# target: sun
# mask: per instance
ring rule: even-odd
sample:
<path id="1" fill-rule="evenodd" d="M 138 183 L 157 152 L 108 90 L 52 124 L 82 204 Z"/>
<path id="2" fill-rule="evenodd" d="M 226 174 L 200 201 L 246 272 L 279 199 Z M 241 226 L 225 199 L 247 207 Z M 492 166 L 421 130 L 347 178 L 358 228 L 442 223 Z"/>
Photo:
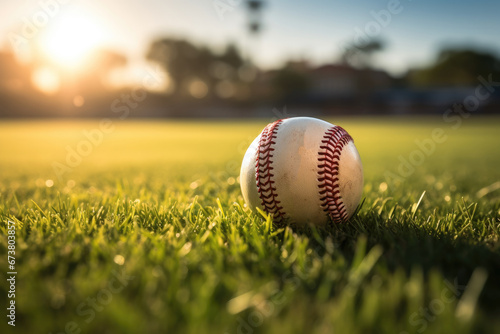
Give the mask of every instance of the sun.
<path id="1" fill-rule="evenodd" d="M 94 50 L 103 45 L 104 41 L 105 29 L 98 23 L 96 19 L 84 11 L 81 10 L 69 12 L 61 13 L 48 28 L 41 41 L 41 47 L 45 55 L 56 64 L 66 68 L 75 69 L 79 67 L 89 55 Z"/>

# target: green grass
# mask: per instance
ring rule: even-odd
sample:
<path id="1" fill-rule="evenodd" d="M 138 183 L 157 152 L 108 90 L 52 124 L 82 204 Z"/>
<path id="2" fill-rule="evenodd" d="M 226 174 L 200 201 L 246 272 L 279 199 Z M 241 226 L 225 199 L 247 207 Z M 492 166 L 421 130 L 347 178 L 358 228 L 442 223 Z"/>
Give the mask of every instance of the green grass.
<path id="1" fill-rule="evenodd" d="M 97 122 L 11 121 L 0 123 L 0 271 L 7 273 L 7 220 L 17 222 L 16 267 L 16 328 L 7 326 L 5 314 L 0 324 L 0 332 L 33 333 L 111 333 L 449 333 L 492 333 L 500 329 L 500 255 L 499 244 L 500 214 L 500 190 L 494 187 L 500 179 L 500 119 L 468 119 L 456 130 L 440 119 L 394 120 L 384 118 L 330 120 L 346 128 L 354 138 L 365 167 L 364 205 L 349 223 L 320 229 L 310 228 L 296 229 L 273 225 L 270 220 L 245 208 L 237 180 L 239 165 L 246 147 L 265 125 L 266 121 L 228 122 L 114 122 L 114 127 L 80 164 L 58 178 L 51 164 L 66 161 L 66 146 L 75 147 L 85 138 L 81 131 L 99 128 Z M 435 127 L 441 127 L 448 137 L 407 177 L 386 177 L 388 171 L 397 175 L 401 157 L 407 160 L 417 147 L 415 140 L 429 139 Z M 7 306 L 7 284 L 2 279 L 0 299 Z M 116 273 L 129 276 L 125 286 L 116 279 Z"/>

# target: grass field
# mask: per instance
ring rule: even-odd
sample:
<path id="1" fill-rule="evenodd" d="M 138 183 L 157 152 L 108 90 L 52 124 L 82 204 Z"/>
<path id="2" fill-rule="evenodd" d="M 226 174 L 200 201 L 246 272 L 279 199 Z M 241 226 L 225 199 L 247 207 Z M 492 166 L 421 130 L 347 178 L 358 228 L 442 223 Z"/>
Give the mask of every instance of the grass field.
<path id="1" fill-rule="evenodd" d="M 456 129 L 441 119 L 341 119 L 329 121 L 343 126 L 354 138 L 365 167 L 364 203 L 350 223 L 322 228 L 293 229 L 272 224 L 270 219 L 245 209 L 238 182 L 239 165 L 248 144 L 270 120 L 227 122 L 179 122 L 113 121 L 112 128 L 100 126 L 98 121 L 5 121 L 0 124 L 0 271 L 7 276 L 8 220 L 16 224 L 16 327 L 7 326 L 8 284 L 1 280 L 2 312 L 1 333 L 397 333 L 492 333 L 500 331 L 500 183 L 500 118 L 470 118 Z M 89 147 L 84 131 L 93 139 Z M 71 150 L 85 152 L 75 157 Z"/>

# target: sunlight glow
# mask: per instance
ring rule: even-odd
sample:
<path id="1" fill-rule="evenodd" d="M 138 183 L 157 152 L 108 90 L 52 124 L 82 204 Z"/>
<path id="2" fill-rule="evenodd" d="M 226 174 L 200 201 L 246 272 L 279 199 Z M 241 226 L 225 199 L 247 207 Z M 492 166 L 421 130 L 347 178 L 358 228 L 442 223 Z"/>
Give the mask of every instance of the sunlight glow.
<path id="1" fill-rule="evenodd" d="M 85 104 L 85 100 L 83 96 L 79 95 L 75 95 L 73 99 L 73 105 L 76 107 L 81 107 Z"/>
<path id="2" fill-rule="evenodd" d="M 81 10 L 64 13 L 57 18 L 58 20 L 48 27 L 47 32 L 42 38 L 41 45 L 44 52 L 51 60 L 64 67 L 74 69 L 81 65 L 89 54 L 103 44 L 105 31 L 102 28 L 92 16 Z"/>
<path id="3" fill-rule="evenodd" d="M 175 88 L 174 83 L 167 73 L 156 67 L 144 61 L 137 61 L 123 68 L 119 68 L 112 71 L 105 82 L 110 88 L 136 87 L 145 88 L 147 91 L 170 94 Z"/>
<path id="4" fill-rule="evenodd" d="M 198 99 L 204 98 L 207 95 L 208 91 L 208 86 L 202 80 L 196 79 L 192 81 L 191 82 L 189 86 L 189 91 L 192 96 Z"/>
<path id="5" fill-rule="evenodd" d="M 51 69 L 46 67 L 40 68 L 35 70 L 32 75 L 31 79 L 35 87 L 42 92 L 49 95 L 54 94 L 58 92 L 60 88 L 60 79 L 57 73 Z"/>

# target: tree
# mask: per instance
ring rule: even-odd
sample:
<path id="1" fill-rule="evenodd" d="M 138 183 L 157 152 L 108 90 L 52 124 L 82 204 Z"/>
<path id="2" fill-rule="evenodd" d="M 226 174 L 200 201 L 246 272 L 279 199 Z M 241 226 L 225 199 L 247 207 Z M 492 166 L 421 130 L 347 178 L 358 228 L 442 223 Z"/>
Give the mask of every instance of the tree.
<path id="1" fill-rule="evenodd" d="M 359 46 L 351 45 L 345 49 L 342 55 L 342 62 L 359 68 L 370 68 L 373 58 L 373 54 L 380 51 L 384 49 L 385 45 L 381 40 L 372 40 L 364 44 Z"/>
<path id="2" fill-rule="evenodd" d="M 127 58 L 123 55 L 112 50 L 104 49 L 100 49 L 94 53 L 92 58 L 93 70 L 105 75 L 109 74 L 109 72 L 117 68 L 124 67 L 127 63 Z"/>
<path id="3" fill-rule="evenodd" d="M 99 96 L 105 94 L 109 87 L 107 83 L 113 71 L 119 68 L 124 67 L 127 63 L 127 58 L 123 55 L 115 51 L 108 49 L 98 49 L 91 54 L 86 63 L 82 65 L 85 70 L 80 72 L 64 71 L 60 71 L 62 81 L 62 91 L 67 95 L 69 100 L 72 101 L 75 95 L 80 94 L 87 98 Z"/>
<path id="4" fill-rule="evenodd" d="M 244 63 L 243 59 L 239 51 L 235 45 L 233 44 L 228 44 L 224 52 L 220 57 L 220 60 L 234 69 L 237 69 L 241 67 Z"/>
<path id="5" fill-rule="evenodd" d="M 480 74 L 484 76 L 491 74 L 495 77 L 500 77 L 500 61 L 493 54 L 467 49 L 444 49 L 438 55 L 435 63 L 425 68 L 413 70 L 408 74 L 408 80 L 411 84 L 419 86 L 465 85 L 472 85 L 477 83 L 477 78 Z"/>
<path id="6" fill-rule="evenodd" d="M 209 48 L 204 46 L 196 46 L 188 41 L 184 40 L 168 38 L 164 38 L 153 42 L 151 45 L 147 54 L 147 59 L 157 63 L 167 72 L 174 83 L 174 94 L 180 96 L 185 95 L 185 91 L 191 81 L 195 79 L 202 80 L 209 88 L 213 88 L 216 84 L 222 80 L 226 80 L 237 81 L 237 70 L 243 65 L 243 60 L 238 50 L 235 45 L 229 44 L 221 55 L 214 52 Z"/>
<path id="7" fill-rule="evenodd" d="M 283 68 L 277 71 L 275 76 L 272 81 L 273 86 L 278 98 L 288 98 L 301 95 L 307 92 L 309 85 L 309 79 L 307 76 L 307 74 L 297 70 L 290 66 L 286 65 Z"/>
<path id="8" fill-rule="evenodd" d="M 198 68 L 199 49 L 187 41 L 174 39 L 165 38 L 152 43 L 147 54 L 147 59 L 157 63 L 169 74 L 174 83 L 174 88 L 175 92 L 179 92 L 179 87 L 183 87 L 183 85 L 188 79 L 196 74 L 200 75 Z"/>

